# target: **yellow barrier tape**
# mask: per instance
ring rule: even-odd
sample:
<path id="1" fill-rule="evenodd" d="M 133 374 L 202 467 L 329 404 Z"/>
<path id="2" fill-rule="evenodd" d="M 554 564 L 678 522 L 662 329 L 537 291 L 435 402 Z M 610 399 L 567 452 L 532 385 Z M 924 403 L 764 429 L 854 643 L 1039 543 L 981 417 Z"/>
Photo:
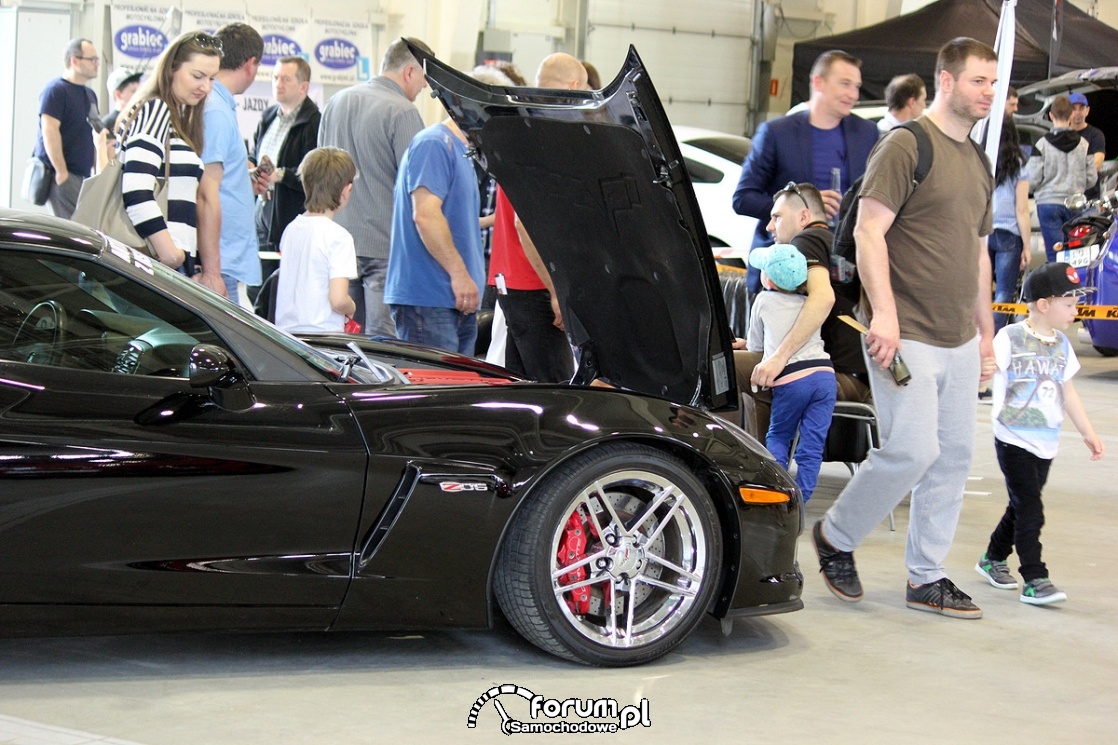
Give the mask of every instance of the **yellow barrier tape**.
<path id="1" fill-rule="evenodd" d="M 1087 319 L 1092 320 L 1118 320 L 1118 306 L 1078 305 L 1077 310 L 1077 320 Z M 1028 309 L 1026 304 L 1016 303 L 992 303 L 994 313 L 1013 314 L 1026 314 Z"/>

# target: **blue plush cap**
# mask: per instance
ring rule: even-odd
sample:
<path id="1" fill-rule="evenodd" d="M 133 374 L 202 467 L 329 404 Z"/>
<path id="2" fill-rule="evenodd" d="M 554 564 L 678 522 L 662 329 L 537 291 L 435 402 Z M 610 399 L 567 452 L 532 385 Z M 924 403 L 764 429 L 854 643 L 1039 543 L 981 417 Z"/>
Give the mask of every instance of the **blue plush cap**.
<path id="1" fill-rule="evenodd" d="M 751 249 L 748 255 L 749 264 L 765 273 L 776 286 L 783 290 L 794 291 L 807 281 L 807 266 L 805 256 L 791 244 L 776 244 L 768 247 L 756 247 Z"/>
<path id="2" fill-rule="evenodd" d="M 1081 93 L 1073 93 L 1069 95 L 1069 100 L 1072 105 L 1076 105 L 1077 104 L 1086 106 L 1089 105 L 1087 97 Z"/>

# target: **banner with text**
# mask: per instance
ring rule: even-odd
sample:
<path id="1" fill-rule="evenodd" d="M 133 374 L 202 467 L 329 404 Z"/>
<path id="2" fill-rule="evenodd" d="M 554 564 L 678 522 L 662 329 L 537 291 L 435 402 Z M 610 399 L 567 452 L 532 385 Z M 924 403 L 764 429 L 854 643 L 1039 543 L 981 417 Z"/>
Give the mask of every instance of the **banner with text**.
<path id="1" fill-rule="evenodd" d="M 332 11 L 329 16 L 315 15 L 311 22 L 311 36 L 314 42 L 311 61 L 314 81 L 332 85 L 348 85 L 371 78 L 371 58 L 374 48 L 374 31 L 366 12 L 345 16 Z"/>
<path id="2" fill-rule="evenodd" d="M 295 56 L 302 57 L 310 63 L 312 59 L 311 28 L 309 14 L 300 16 L 290 13 L 249 13 L 247 21 L 261 34 L 264 42 L 264 53 L 256 81 L 271 81 L 275 62 L 280 58 Z"/>
<path id="3" fill-rule="evenodd" d="M 187 31 L 203 31 L 211 34 L 224 25 L 236 22 L 247 23 L 248 19 L 243 4 L 228 4 L 224 7 L 218 6 L 208 6 L 196 7 L 198 4 L 196 0 L 191 0 L 190 9 L 184 8 L 182 14 L 182 30 Z"/>
<path id="4" fill-rule="evenodd" d="M 177 29 L 172 28 L 179 4 L 155 3 L 113 3 L 110 17 L 113 51 L 113 69 L 121 68 L 148 71 L 152 68 L 153 62 L 177 33 Z"/>

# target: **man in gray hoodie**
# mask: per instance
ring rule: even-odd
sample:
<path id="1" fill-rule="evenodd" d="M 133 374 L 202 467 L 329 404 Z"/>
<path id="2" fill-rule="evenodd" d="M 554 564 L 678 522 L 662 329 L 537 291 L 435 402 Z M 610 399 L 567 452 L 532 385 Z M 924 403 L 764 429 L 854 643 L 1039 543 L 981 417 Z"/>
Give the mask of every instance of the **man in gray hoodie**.
<path id="1" fill-rule="evenodd" d="M 1034 152 L 1027 165 L 1027 177 L 1034 190 L 1038 217 L 1043 237 L 1048 262 L 1056 261 L 1054 244 L 1063 240 L 1062 225 L 1075 214 L 1065 206 L 1064 200 L 1071 195 L 1084 192 L 1097 182 L 1097 173 L 1094 158 L 1088 152 L 1088 142 L 1069 126 L 1073 108 L 1067 95 L 1062 95 L 1054 99 L 1048 111 L 1054 128 L 1037 142 Z"/>

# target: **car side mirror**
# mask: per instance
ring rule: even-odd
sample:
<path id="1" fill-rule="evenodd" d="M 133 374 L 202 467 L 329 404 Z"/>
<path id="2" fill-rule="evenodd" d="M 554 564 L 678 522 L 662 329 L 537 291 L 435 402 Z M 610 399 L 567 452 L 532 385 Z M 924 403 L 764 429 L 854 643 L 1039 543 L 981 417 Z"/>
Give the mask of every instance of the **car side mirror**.
<path id="1" fill-rule="evenodd" d="M 188 377 L 191 387 L 208 389 L 209 398 L 219 407 L 228 411 L 244 411 L 253 407 L 255 401 L 244 375 L 227 352 L 219 346 L 200 344 L 193 347 L 189 358 Z"/>

